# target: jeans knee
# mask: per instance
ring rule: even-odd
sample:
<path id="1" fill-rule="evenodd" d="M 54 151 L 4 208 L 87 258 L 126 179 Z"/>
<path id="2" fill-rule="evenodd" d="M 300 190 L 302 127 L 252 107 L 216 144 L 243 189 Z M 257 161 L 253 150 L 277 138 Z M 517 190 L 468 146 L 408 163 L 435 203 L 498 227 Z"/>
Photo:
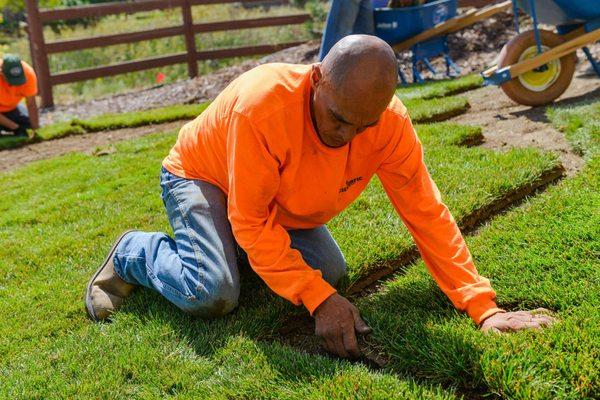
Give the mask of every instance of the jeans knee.
<path id="1" fill-rule="evenodd" d="M 203 318 L 214 318 L 223 316 L 233 311 L 238 304 L 239 298 L 239 286 L 232 284 L 224 283 L 213 289 L 199 293 L 197 299 L 190 301 L 184 309 L 185 312 L 191 315 Z"/>
<path id="2" fill-rule="evenodd" d="M 345 276 L 346 272 L 346 263 L 344 259 L 336 260 L 336 262 L 326 266 L 322 271 L 323 278 L 332 286 L 336 286 L 339 281 Z"/>

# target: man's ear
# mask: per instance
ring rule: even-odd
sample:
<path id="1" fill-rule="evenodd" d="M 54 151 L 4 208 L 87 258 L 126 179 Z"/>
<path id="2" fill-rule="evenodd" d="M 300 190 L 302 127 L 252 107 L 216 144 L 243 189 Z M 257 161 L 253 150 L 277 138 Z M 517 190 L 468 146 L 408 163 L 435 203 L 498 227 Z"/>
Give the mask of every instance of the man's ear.
<path id="1" fill-rule="evenodd" d="M 321 63 L 316 63 L 312 65 L 311 70 L 311 75 L 310 77 L 311 81 L 311 85 L 313 89 L 317 87 L 321 84 L 322 78 Z"/>

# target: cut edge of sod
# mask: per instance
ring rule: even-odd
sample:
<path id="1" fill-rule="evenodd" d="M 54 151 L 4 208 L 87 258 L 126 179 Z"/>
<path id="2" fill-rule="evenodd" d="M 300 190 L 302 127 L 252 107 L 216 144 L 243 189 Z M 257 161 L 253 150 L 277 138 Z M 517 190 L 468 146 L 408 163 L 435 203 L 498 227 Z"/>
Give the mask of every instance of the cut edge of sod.
<path id="1" fill-rule="evenodd" d="M 565 171 L 564 167 L 559 163 L 542 172 L 538 178 L 519 187 L 513 189 L 507 192 L 502 196 L 466 215 L 457 222 L 462 233 L 467 233 L 471 232 L 494 216 L 517 204 L 532 194 L 543 190 L 551 184 L 564 177 Z M 374 265 L 370 273 L 352 282 L 349 282 L 343 290 L 346 295 L 353 297 L 358 297 L 363 294 L 368 293 L 370 288 L 384 278 L 397 272 L 417 259 L 419 255 L 418 249 L 414 245 L 401 253 L 396 259 L 383 261 Z"/>
<path id="2" fill-rule="evenodd" d="M 483 79 L 480 74 L 471 74 L 455 79 L 447 79 L 432 81 L 426 81 L 425 83 L 404 85 L 397 88 L 396 94 L 401 100 L 416 99 L 430 99 L 451 96 L 479 88 L 483 86 Z"/>

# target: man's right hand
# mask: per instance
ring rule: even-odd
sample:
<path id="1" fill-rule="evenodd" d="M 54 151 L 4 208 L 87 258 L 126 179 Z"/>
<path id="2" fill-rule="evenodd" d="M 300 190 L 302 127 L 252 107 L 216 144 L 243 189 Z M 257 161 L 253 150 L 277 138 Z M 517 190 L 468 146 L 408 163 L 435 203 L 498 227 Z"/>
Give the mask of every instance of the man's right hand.
<path id="1" fill-rule="evenodd" d="M 358 344 L 356 333 L 363 334 L 369 333 L 371 330 L 362 319 L 357 308 L 345 298 L 335 292 L 316 308 L 313 314 L 315 319 L 316 325 L 315 334 L 322 338 L 325 349 L 329 352 L 344 358 L 359 358 L 361 355 Z"/>

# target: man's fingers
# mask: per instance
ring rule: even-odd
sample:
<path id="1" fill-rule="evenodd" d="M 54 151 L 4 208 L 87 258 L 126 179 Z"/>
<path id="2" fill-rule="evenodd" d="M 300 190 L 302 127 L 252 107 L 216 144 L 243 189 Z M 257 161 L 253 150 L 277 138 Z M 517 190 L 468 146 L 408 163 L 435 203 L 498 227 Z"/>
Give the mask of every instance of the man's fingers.
<path id="1" fill-rule="evenodd" d="M 344 358 L 349 358 L 349 355 L 345 348 L 342 336 L 338 336 L 332 339 L 333 344 L 335 347 L 335 353 L 341 357 Z"/>
<path id="2" fill-rule="evenodd" d="M 372 329 L 363 321 L 357 309 L 353 309 L 352 313 L 354 318 L 354 327 L 356 331 L 360 334 L 366 334 L 371 333 Z"/>
<path id="3" fill-rule="evenodd" d="M 547 326 L 551 325 L 555 322 L 556 322 L 555 318 L 545 315 L 536 315 L 535 317 L 534 315 L 534 320 L 543 326 Z"/>
<path id="4" fill-rule="evenodd" d="M 328 353 L 335 354 L 335 348 L 332 342 L 328 339 L 324 337 L 322 337 L 322 342 L 323 346 Z"/>
<path id="5" fill-rule="evenodd" d="M 353 329 L 347 332 L 344 332 L 343 340 L 346 351 L 354 358 L 361 358 L 361 353 L 359 349 L 358 342 L 354 331 Z"/>

